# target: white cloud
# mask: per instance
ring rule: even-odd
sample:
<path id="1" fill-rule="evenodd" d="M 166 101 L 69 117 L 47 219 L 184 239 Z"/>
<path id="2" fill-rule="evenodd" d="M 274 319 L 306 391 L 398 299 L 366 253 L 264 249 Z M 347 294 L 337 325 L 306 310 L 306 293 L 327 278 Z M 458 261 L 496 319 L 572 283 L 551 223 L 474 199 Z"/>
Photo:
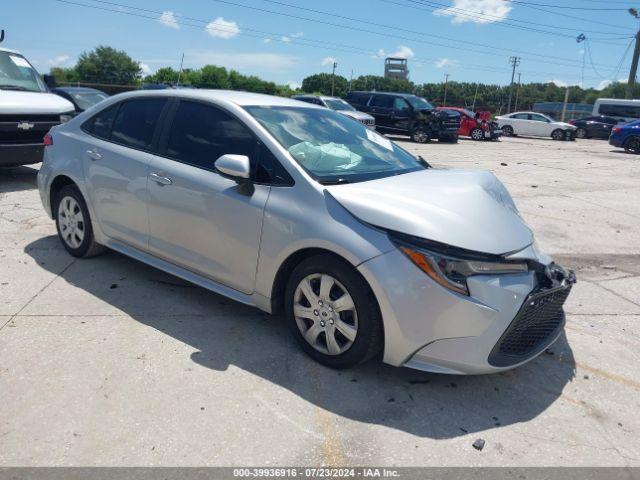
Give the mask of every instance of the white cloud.
<path id="1" fill-rule="evenodd" d="M 291 38 L 287 36 L 282 36 L 280 39 L 281 42 L 285 43 L 289 43 L 291 42 Z"/>
<path id="2" fill-rule="evenodd" d="M 152 73 L 151 69 L 148 64 L 144 63 L 141 62 L 139 65 L 141 69 L 143 75 L 149 75 Z"/>
<path id="3" fill-rule="evenodd" d="M 552 83 L 559 87 L 567 87 L 568 85 L 568 83 L 562 80 L 556 79 L 551 79 L 553 80 L 549 80 L 548 83 Z"/>
<path id="4" fill-rule="evenodd" d="M 272 39 L 270 38 L 265 38 L 263 41 L 263 43 L 267 44 L 272 42 Z"/>
<path id="5" fill-rule="evenodd" d="M 69 55 L 61 55 L 54 58 L 48 60 L 46 63 L 52 67 L 60 67 L 67 63 L 69 61 L 70 57 Z"/>
<path id="6" fill-rule="evenodd" d="M 188 54 L 190 64 L 212 64 L 226 67 L 228 69 L 235 69 L 247 71 L 253 73 L 261 71 L 278 72 L 290 70 L 297 65 L 299 59 L 293 56 L 273 53 L 246 53 L 224 52 L 197 52 Z"/>
<path id="7" fill-rule="evenodd" d="M 433 14 L 439 16 L 452 16 L 452 23 L 462 23 L 469 22 L 485 24 L 499 22 L 507 18 L 508 14 L 512 8 L 511 3 L 503 0 L 453 0 L 453 4 L 451 7 L 435 10 Z"/>
<path id="8" fill-rule="evenodd" d="M 321 65 L 324 66 L 329 66 L 334 65 L 332 64 L 338 60 L 334 57 L 328 56 L 330 57 L 326 57 L 321 61 Z"/>
<path id="9" fill-rule="evenodd" d="M 299 38 L 303 36 L 304 34 L 303 32 L 299 31 L 300 32 L 296 32 L 290 35 L 293 38 Z"/>
<path id="10" fill-rule="evenodd" d="M 301 88 L 301 84 L 297 82 L 293 81 L 288 81 L 287 84 L 292 90 L 297 90 Z"/>
<path id="11" fill-rule="evenodd" d="M 219 38 L 228 39 L 232 38 L 236 36 L 240 33 L 240 29 L 235 21 L 227 21 L 222 17 L 218 17 L 206 26 L 206 30 L 211 36 Z"/>
<path id="12" fill-rule="evenodd" d="M 178 30 L 180 29 L 180 26 L 175 15 L 173 11 L 164 11 L 160 16 L 158 20 L 159 22 L 167 27 Z"/>
<path id="13" fill-rule="evenodd" d="M 459 64 L 457 60 L 446 58 L 442 58 L 438 60 L 435 63 L 436 68 L 440 69 L 448 67 L 457 67 Z"/>
<path id="14" fill-rule="evenodd" d="M 405 45 L 398 45 L 396 52 L 385 52 L 385 50 L 381 49 L 378 50 L 377 54 L 372 57 L 374 58 L 387 58 L 385 57 L 403 58 L 408 59 L 413 57 L 414 53 L 411 48 Z"/>

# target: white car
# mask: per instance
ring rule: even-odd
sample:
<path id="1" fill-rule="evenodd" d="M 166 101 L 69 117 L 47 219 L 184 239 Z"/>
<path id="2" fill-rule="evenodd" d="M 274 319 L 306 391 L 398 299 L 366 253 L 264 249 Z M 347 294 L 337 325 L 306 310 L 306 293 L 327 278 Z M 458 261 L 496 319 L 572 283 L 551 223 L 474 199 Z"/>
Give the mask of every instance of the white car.
<path id="1" fill-rule="evenodd" d="M 550 137 L 555 140 L 574 140 L 576 127 L 568 123 L 555 121 L 550 116 L 535 112 L 515 112 L 513 113 L 496 117 L 499 126 L 502 130 L 504 136 L 522 135 L 529 136 Z"/>

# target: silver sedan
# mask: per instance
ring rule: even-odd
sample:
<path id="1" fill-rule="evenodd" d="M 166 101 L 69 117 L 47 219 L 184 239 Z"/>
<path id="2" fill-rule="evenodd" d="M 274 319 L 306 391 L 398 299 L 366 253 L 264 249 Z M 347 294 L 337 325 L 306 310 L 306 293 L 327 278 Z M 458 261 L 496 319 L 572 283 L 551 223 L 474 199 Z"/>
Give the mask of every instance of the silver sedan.
<path id="1" fill-rule="evenodd" d="M 196 90 L 130 92 L 106 100 L 49 132 L 38 182 L 44 208 L 55 221 L 61 241 L 71 256 L 90 257 L 110 248 L 233 299 L 273 313 L 283 312 L 298 343 L 310 356 L 329 367 L 347 368 L 377 356 L 389 364 L 445 373 L 468 374 L 496 372 L 525 363 L 540 353 L 560 335 L 565 319 L 562 306 L 576 277 L 537 250 L 531 230 L 524 224 L 508 191 L 490 172 L 436 169 L 362 124 L 333 111 L 289 99 L 239 92 Z"/>

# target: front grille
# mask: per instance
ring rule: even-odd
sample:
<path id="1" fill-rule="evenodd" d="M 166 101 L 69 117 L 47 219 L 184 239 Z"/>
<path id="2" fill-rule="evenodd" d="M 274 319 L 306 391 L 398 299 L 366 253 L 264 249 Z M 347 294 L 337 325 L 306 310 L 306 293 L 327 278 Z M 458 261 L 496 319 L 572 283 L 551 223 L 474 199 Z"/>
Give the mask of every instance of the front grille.
<path id="1" fill-rule="evenodd" d="M 571 290 L 571 284 L 562 287 L 543 291 L 529 296 L 516 316 L 489 355 L 488 361 L 492 366 L 503 367 L 513 365 L 522 361 L 538 353 L 546 346 L 546 342 L 564 325 L 565 315 L 562 307 Z"/>

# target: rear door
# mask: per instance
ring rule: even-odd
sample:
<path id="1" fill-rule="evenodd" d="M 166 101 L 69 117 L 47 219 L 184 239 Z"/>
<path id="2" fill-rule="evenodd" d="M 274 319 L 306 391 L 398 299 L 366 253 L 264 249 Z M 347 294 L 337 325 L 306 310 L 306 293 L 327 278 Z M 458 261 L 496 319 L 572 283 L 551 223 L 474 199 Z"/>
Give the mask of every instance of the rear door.
<path id="1" fill-rule="evenodd" d="M 169 116 L 158 154 L 153 157 L 149 174 L 149 248 L 152 253 L 168 261 L 245 293 L 253 291 L 264 209 L 271 186 L 256 181 L 251 185 L 240 185 L 234 180 L 220 174 L 213 164 L 223 154 L 248 155 L 255 167 L 260 156 L 268 154 L 251 131 L 239 120 L 224 110 L 209 103 L 181 100 L 174 107 L 174 112 Z"/>
<path id="2" fill-rule="evenodd" d="M 376 119 L 376 128 L 379 128 L 383 130 L 395 130 L 391 120 L 392 113 L 393 109 L 394 99 L 393 95 L 384 95 L 374 94 L 369 101 L 369 113 Z"/>
<path id="3" fill-rule="evenodd" d="M 411 107 L 405 99 L 401 97 L 396 97 L 393 102 L 393 107 L 390 119 L 391 127 L 401 131 L 409 131 L 412 111 Z"/>
<path id="4" fill-rule="evenodd" d="M 148 240 L 147 215 L 147 180 L 149 165 L 158 135 L 158 120 L 163 114 L 167 102 L 166 98 L 139 98 L 121 102 L 102 111 L 83 125 L 83 129 L 91 135 L 83 147 L 85 177 L 87 181 L 89 198 L 96 215 L 96 219 L 105 235 L 111 238 L 145 250 Z"/>

